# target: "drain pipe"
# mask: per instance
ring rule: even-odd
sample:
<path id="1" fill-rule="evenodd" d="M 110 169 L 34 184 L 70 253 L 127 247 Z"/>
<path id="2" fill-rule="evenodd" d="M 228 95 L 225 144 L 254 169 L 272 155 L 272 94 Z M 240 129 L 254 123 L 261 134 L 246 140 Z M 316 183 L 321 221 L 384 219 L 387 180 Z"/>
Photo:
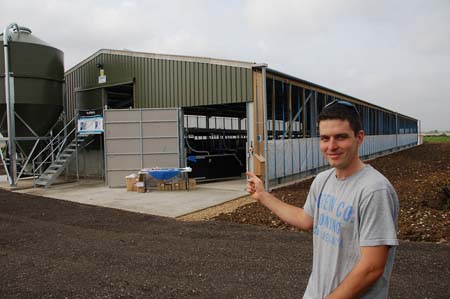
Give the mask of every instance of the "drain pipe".
<path id="1" fill-rule="evenodd" d="M 8 145 L 9 163 L 10 169 L 8 179 L 10 186 L 16 186 L 17 176 L 16 153 L 15 136 L 14 101 L 14 88 L 10 89 L 14 84 L 12 79 L 12 85 L 11 82 L 11 77 L 9 61 L 9 48 L 10 30 L 15 29 L 20 35 L 20 27 L 16 23 L 12 23 L 5 28 L 3 32 L 4 61 L 5 69 L 5 98 L 7 114 Z"/>

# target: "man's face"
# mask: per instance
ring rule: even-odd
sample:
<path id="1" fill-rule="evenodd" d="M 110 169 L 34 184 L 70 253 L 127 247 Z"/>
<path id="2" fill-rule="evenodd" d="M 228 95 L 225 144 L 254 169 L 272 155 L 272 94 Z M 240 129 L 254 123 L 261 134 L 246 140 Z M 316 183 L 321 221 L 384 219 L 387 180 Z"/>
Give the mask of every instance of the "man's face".
<path id="1" fill-rule="evenodd" d="M 361 131 L 355 136 L 354 132 L 351 128 L 349 122 L 346 120 L 333 119 L 335 120 L 326 120 L 320 121 L 319 127 L 320 133 L 320 148 L 322 153 L 332 167 L 341 170 L 348 169 L 357 164 L 359 160 L 358 149 L 364 138 L 364 132 Z"/>

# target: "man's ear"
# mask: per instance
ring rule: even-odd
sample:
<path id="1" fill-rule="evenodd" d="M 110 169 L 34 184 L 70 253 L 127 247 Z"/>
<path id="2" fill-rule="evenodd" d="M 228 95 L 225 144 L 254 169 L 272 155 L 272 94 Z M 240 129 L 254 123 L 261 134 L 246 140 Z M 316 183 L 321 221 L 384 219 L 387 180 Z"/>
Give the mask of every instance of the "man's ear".
<path id="1" fill-rule="evenodd" d="M 365 132 L 362 130 L 360 130 L 357 135 L 356 137 L 358 141 L 358 145 L 361 145 L 363 143 L 365 135 Z"/>

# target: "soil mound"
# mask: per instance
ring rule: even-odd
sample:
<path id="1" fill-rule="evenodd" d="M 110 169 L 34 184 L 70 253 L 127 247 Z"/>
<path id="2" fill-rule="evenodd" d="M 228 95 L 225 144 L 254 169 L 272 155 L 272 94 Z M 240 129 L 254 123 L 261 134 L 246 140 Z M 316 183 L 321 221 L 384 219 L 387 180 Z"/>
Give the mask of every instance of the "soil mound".
<path id="1" fill-rule="evenodd" d="M 398 194 L 400 204 L 399 225 L 399 238 L 403 240 L 437 242 L 446 243 L 450 242 L 450 200 L 443 189 L 450 186 L 450 142 L 445 143 L 429 143 L 371 160 L 367 162 L 386 176 L 394 186 Z M 294 230 L 296 229 L 286 224 L 260 204 L 256 202 L 238 208 L 232 212 L 220 214 L 213 219 L 279 228 L 285 230 Z M 285 202 L 298 206 L 303 206 L 312 180 L 310 179 L 293 185 L 275 190 L 273 194 Z"/>

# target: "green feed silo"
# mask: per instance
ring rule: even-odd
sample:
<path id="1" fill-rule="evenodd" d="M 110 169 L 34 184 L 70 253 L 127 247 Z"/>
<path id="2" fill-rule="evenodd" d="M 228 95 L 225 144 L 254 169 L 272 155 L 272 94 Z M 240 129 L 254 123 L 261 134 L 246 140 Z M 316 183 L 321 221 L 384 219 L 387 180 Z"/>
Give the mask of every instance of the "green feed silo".
<path id="1" fill-rule="evenodd" d="M 14 109 L 17 114 L 15 122 L 15 137 L 21 137 L 34 136 L 23 122 L 26 122 L 29 127 L 39 136 L 44 136 L 56 121 L 63 108 L 63 83 L 64 75 L 63 52 L 53 47 L 31 34 L 31 30 L 23 27 L 16 27 L 8 33 L 10 37 L 8 43 L 9 51 L 9 70 L 14 83 L 14 94 L 15 102 Z M 0 40 L 1 44 L 0 51 L 0 119 L 1 123 L 0 128 L 0 132 L 6 137 L 7 131 L 5 92 L 5 66 L 3 34 L 0 34 Z"/>

